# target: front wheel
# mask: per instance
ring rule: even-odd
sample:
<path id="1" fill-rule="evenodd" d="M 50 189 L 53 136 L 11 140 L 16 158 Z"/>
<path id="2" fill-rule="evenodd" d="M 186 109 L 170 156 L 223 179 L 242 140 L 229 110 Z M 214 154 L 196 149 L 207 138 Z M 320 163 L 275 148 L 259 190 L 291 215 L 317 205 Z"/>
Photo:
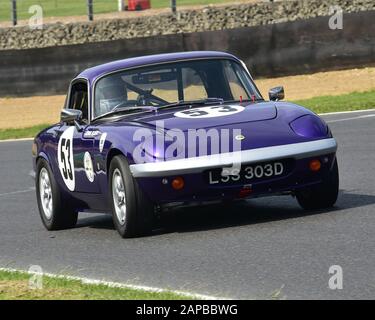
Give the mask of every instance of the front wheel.
<path id="1" fill-rule="evenodd" d="M 309 210 L 314 209 L 322 209 L 332 207 L 336 202 L 338 197 L 339 187 L 339 172 L 338 168 L 337 159 L 335 159 L 332 169 L 330 171 L 320 184 L 307 188 L 297 192 L 296 195 L 298 202 L 302 208 Z"/>
<path id="2" fill-rule="evenodd" d="M 114 224 L 117 230 L 122 237 L 125 238 L 135 237 L 145 235 L 151 232 L 153 219 L 153 206 L 138 185 L 137 181 L 132 176 L 126 159 L 123 155 L 118 155 L 113 158 L 110 165 L 109 174 L 109 180 L 110 200 L 112 211 L 112 216 Z"/>
<path id="3" fill-rule="evenodd" d="M 53 174 L 47 161 L 43 159 L 38 161 L 36 171 L 36 188 L 37 200 L 40 216 L 45 227 L 49 230 L 57 230 L 70 228 L 75 226 L 77 222 L 78 214 L 75 210 L 63 204 L 59 188 L 54 178 Z"/>

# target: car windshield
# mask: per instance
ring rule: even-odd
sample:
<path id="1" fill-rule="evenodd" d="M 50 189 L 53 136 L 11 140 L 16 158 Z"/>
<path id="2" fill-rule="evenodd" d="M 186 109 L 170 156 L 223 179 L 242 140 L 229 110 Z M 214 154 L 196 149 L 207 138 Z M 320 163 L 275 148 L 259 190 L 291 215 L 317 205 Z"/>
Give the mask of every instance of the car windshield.
<path id="1" fill-rule="evenodd" d="M 220 100 L 224 102 L 230 102 L 263 99 L 243 66 L 233 60 L 225 59 L 212 59 L 210 60 L 196 60 L 163 64 L 122 71 L 101 78 L 95 86 L 94 109 L 94 117 L 98 117 L 116 110 L 123 110 L 146 106 L 159 107 L 189 102 Z"/>

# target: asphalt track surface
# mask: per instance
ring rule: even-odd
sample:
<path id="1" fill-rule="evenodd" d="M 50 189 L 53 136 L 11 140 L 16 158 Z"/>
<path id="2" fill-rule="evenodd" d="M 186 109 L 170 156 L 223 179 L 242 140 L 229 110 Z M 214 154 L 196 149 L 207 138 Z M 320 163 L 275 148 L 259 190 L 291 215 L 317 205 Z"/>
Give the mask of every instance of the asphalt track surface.
<path id="1" fill-rule="evenodd" d="M 375 111 L 324 116 L 339 143 L 338 158 L 341 182 L 339 199 L 336 207 L 331 210 L 304 212 L 292 197 L 275 197 L 252 200 L 229 207 L 211 207 L 184 210 L 171 214 L 163 219 L 159 227 L 151 237 L 123 240 L 114 229 L 109 215 L 81 214 L 77 228 L 50 233 L 44 229 L 38 216 L 33 179 L 29 175 L 31 168 L 31 141 L 0 142 L 0 267 L 27 269 L 32 265 L 40 265 L 45 272 L 60 273 L 118 282 L 180 290 L 231 298 L 256 299 L 264 298 L 291 299 L 375 299 Z M 331 290 L 328 285 L 329 275 L 328 270 L 331 265 L 340 265 L 343 270 L 343 290 Z"/>

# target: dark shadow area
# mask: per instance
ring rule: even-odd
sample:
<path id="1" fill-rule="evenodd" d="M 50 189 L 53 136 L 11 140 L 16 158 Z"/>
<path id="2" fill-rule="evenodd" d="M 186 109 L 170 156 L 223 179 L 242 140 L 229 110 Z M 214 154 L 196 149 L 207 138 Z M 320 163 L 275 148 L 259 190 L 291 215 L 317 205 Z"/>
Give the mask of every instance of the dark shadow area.
<path id="1" fill-rule="evenodd" d="M 321 214 L 329 212 L 333 214 L 337 214 L 344 210 L 362 207 L 375 204 L 375 196 L 348 192 L 341 190 L 338 201 L 335 207 L 322 210 L 306 211 L 300 208 L 296 200 L 289 196 L 260 198 L 226 204 L 187 208 L 174 209 L 169 212 L 164 213 L 156 223 L 153 235 L 157 235 L 176 232 L 195 232 L 226 228 L 265 223 Z M 87 227 L 101 229 L 115 229 L 110 215 L 99 215 L 80 219 L 76 227 Z"/>
<path id="2" fill-rule="evenodd" d="M 78 222 L 75 228 L 82 228 L 87 227 L 101 229 L 115 230 L 111 215 L 107 214 L 99 214 L 92 217 L 79 218 Z"/>

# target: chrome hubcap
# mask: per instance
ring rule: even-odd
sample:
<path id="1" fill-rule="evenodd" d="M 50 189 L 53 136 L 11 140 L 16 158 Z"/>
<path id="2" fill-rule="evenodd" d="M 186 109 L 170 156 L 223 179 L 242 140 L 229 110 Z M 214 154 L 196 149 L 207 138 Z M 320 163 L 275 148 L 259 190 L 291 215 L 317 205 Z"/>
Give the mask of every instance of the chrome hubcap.
<path id="1" fill-rule="evenodd" d="M 39 175 L 39 186 L 40 198 L 43 209 L 45 215 L 48 220 L 51 219 L 53 211 L 53 206 L 52 189 L 50 180 L 48 172 L 46 168 L 42 168 Z"/>
<path id="2" fill-rule="evenodd" d="M 112 180 L 112 193 L 114 204 L 115 211 L 117 218 L 118 222 L 122 225 L 124 225 L 126 220 L 126 202 L 125 189 L 122 176 L 120 171 L 119 169 L 115 169 L 113 173 Z"/>

